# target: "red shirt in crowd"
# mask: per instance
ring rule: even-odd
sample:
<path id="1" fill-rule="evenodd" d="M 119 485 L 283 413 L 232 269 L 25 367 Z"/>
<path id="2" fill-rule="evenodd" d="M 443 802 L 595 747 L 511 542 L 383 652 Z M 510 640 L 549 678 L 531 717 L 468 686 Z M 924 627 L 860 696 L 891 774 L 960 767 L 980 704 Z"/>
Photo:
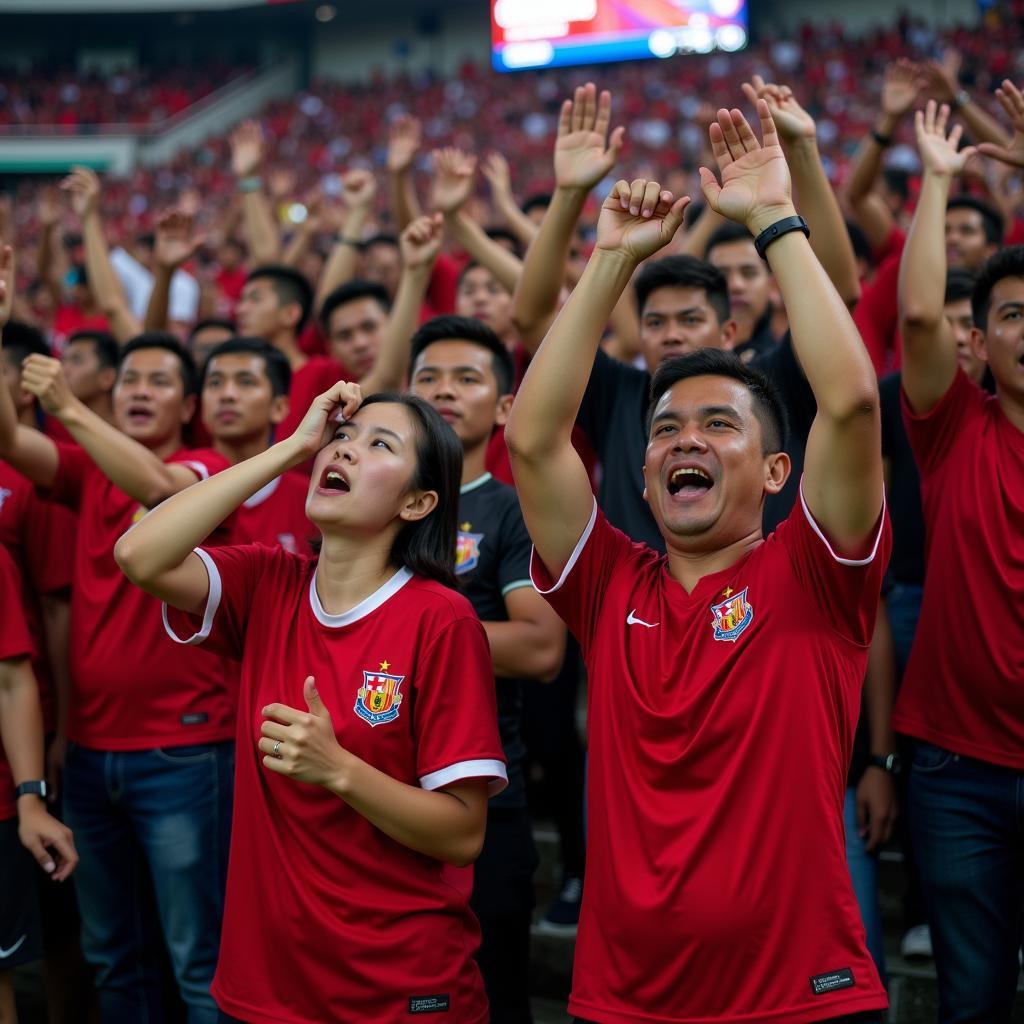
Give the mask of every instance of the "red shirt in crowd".
<path id="1" fill-rule="evenodd" d="M 21 594 L 22 586 L 16 566 L 5 548 L 0 547 L 0 606 L 3 610 L 0 620 L 0 662 L 29 658 L 34 654 L 34 648 L 27 624 L 21 610 Z M 5 821 L 17 816 L 16 795 L 11 769 L 1 744 L 0 747 L 0 821 Z"/>
<path id="2" fill-rule="evenodd" d="M 284 439 L 292 434 L 306 414 L 315 398 L 328 390 L 340 380 L 344 379 L 344 371 L 335 361 L 325 356 L 311 356 L 303 366 L 293 372 L 289 394 L 290 406 L 288 416 L 276 429 L 275 435 L 277 439 Z"/>
<path id="3" fill-rule="evenodd" d="M 71 335 L 82 330 L 98 330 L 109 332 L 110 328 L 107 318 L 101 314 L 87 314 L 78 306 L 65 304 L 58 307 L 55 316 L 52 332 L 52 348 L 55 356 L 60 357 Z"/>
<path id="4" fill-rule="evenodd" d="M 51 496 L 80 512 L 73 574 L 70 640 L 72 694 L 68 726 L 69 739 L 92 749 L 121 751 L 215 742 L 233 738 L 236 686 L 232 665 L 208 653 L 178 647 L 168 640 L 161 625 L 160 603 L 129 583 L 112 556 L 116 540 L 147 511 L 108 480 L 81 448 L 58 445 L 59 465 Z M 187 464 L 202 479 L 227 467 L 227 461 L 215 451 L 182 449 L 164 461 Z"/>
<path id="5" fill-rule="evenodd" d="M 168 631 L 242 661 L 236 756 L 235 805 L 221 950 L 213 992 L 226 1013 L 264 1024 L 302 1024 L 314 1020 L 372 1021 L 376 1024 L 407 1024 L 410 1014 L 447 1011 L 444 1019 L 479 1024 L 488 1019 L 487 1001 L 473 955 L 479 941 L 478 926 L 467 906 L 467 870 L 452 869 L 393 840 L 325 788 L 296 781 L 266 770 L 258 747 L 265 705 L 276 702 L 305 710 L 303 679 L 312 674 L 341 746 L 395 779 L 433 791 L 467 778 L 489 778 L 495 791 L 504 785 L 505 766 L 497 728 L 494 681 L 486 636 L 466 598 L 404 570 L 346 614 L 330 615 L 321 606 L 315 586 L 316 562 L 276 549 L 246 545 L 199 552 L 210 577 L 210 595 L 203 617 L 168 610 Z"/>
<path id="6" fill-rule="evenodd" d="M 319 531 L 306 516 L 304 507 L 310 482 L 303 475 L 287 473 L 274 479 L 239 507 L 234 516 L 233 542 L 238 544 L 255 543 L 281 547 L 292 554 L 312 554 L 310 543 L 321 535 Z"/>
<path id="7" fill-rule="evenodd" d="M 1019 771 L 1024 769 L 1024 524 L 1024 434 L 1009 422 L 995 398 L 978 389 L 959 368 L 951 388 L 928 414 L 916 415 L 903 394 L 904 421 L 920 473 L 928 569 L 920 618 L 893 719 L 898 731 L 955 752 Z"/>
<path id="8" fill-rule="evenodd" d="M 708 1021 L 799 1024 L 886 1007 L 886 997 L 869 953 L 846 862 L 843 823 L 844 796 L 865 667 L 891 538 L 884 513 L 862 561 L 839 558 L 810 516 L 802 501 L 770 537 L 730 568 L 703 577 L 690 594 L 668 574 L 667 560 L 610 526 L 597 507 L 566 569 L 555 581 L 534 552 L 532 571 L 535 584 L 579 639 L 588 671 L 589 819 L 586 878 L 569 1013 L 614 1024 L 704 1024 Z"/>
<path id="9" fill-rule="evenodd" d="M 877 373 L 881 377 L 900 368 L 899 314 L 898 307 L 898 283 L 902 244 L 880 264 L 873 279 L 863 287 L 861 298 L 854 311 L 853 318 Z"/>

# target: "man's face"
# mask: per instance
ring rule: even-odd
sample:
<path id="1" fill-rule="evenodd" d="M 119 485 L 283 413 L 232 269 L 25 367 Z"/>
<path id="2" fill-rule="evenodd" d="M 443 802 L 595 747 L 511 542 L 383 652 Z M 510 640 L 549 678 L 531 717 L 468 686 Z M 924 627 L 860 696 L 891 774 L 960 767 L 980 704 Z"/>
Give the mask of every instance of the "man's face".
<path id="1" fill-rule="evenodd" d="M 945 304 L 944 313 L 950 325 L 956 345 L 958 363 L 968 377 L 975 383 L 980 383 L 986 367 L 984 360 L 978 357 L 971 344 L 973 321 L 970 299 L 966 298 Z"/>
<path id="2" fill-rule="evenodd" d="M 502 426 L 506 422 L 511 396 L 498 394 L 498 383 L 494 372 L 492 352 L 483 347 L 468 341 L 454 339 L 435 342 L 423 350 L 413 367 L 410 391 L 430 403 L 451 426 L 467 450 L 489 441 L 495 426 Z"/>
<path id="3" fill-rule="evenodd" d="M 283 307 L 271 280 L 267 278 L 258 278 L 247 283 L 244 287 L 235 312 L 239 334 L 250 337 L 258 337 L 270 341 L 284 330 L 293 329 L 297 319 L 293 314 L 293 304 Z"/>
<path id="4" fill-rule="evenodd" d="M 382 285 L 387 291 L 389 296 L 393 299 L 397 290 L 401 271 L 400 252 L 398 246 L 390 243 L 377 242 L 367 248 L 363 255 L 363 278 Z"/>
<path id="5" fill-rule="evenodd" d="M 509 337 L 513 330 L 511 315 L 512 296 L 498 281 L 490 271 L 481 266 L 474 266 L 464 273 L 459 282 L 456 295 L 456 315 L 478 319 L 487 325 L 502 339 Z"/>
<path id="6" fill-rule="evenodd" d="M 381 341 L 388 322 L 388 315 L 375 298 L 363 297 L 337 307 L 331 311 L 328 323 L 328 350 L 331 357 L 348 369 L 354 379 L 358 380 L 365 376 L 374 366 Z"/>
<path id="7" fill-rule="evenodd" d="M 945 217 L 945 241 L 949 268 L 977 269 L 997 249 L 987 241 L 982 214 L 977 210 L 965 206 L 947 210 Z"/>
<path id="8" fill-rule="evenodd" d="M 262 437 L 268 439 L 271 425 L 280 422 L 288 411 L 287 399 L 284 395 L 275 398 L 264 358 L 253 353 L 230 353 L 214 356 L 206 372 L 202 394 L 202 416 L 204 424 L 214 439 L 235 442 Z"/>
<path id="9" fill-rule="evenodd" d="M 185 397 L 181 363 L 173 353 L 163 349 L 154 348 L 134 351 L 122 361 L 113 393 L 113 407 L 116 424 L 124 433 L 150 448 L 158 447 L 180 436 L 181 428 L 190 418 L 195 406 L 194 396 Z"/>
<path id="10" fill-rule="evenodd" d="M 742 239 L 718 244 L 708 254 L 707 260 L 724 274 L 728 284 L 731 314 L 737 325 L 736 343 L 743 343 L 750 339 L 758 323 L 770 309 L 772 294 L 773 280 L 765 262 L 759 257 L 752 240 Z"/>
<path id="11" fill-rule="evenodd" d="M 1024 402 L 1024 277 L 1007 277 L 997 282 L 993 289 L 984 334 L 976 330 L 972 333 L 972 344 L 977 357 L 985 360 L 991 369 L 999 393 L 1011 396 L 1018 402 Z"/>
<path id="12" fill-rule="evenodd" d="M 668 359 L 688 354 L 703 348 L 731 349 L 736 327 L 732 320 L 721 324 L 703 289 L 690 287 L 664 286 L 653 290 L 648 296 L 641 313 L 640 328 L 640 347 L 648 370 L 652 375 L 661 363 Z"/>
<path id="13" fill-rule="evenodd" d="M 222 269 L 229 272 L 236 270 L 240 265 L 242 261 L 242 252 L 239 246 L 233 241 L 229 241 L 222 244 L 217 251 L 217 260 Z"/>
<path id="14" fill-rule="evenodd" d="M 88 338 L 83 338 L 69 343 L 62 357 L 62 364 L 65 376 L 72 394 L 80 400 L 86 403 L 111 392 L 118 373 L 115 368 L 102 366 L 97 355 L 96 343 Z"/>
<path id="15" fill-rule="evenodd" d="M 217 325 L 210 325 L 195 332 L 188 341 L 189 350 L 198 368 L 203 368 L 213 348 L 235 335 L 231 329 Z"/>
<path id="16" fill-rule="evenodd" d="M 785 455 L 763 455 L 762 431 L 750 390 L 741 382 L 728 377 L 701 376 L 682 380 L 669 389 L 656 404 L 644 465 L 645 495 L 657 524 L 670 547 L 691 551 L 717 550 L 760 530 L 764 494 L 780 489 L 789 470 Z"/>

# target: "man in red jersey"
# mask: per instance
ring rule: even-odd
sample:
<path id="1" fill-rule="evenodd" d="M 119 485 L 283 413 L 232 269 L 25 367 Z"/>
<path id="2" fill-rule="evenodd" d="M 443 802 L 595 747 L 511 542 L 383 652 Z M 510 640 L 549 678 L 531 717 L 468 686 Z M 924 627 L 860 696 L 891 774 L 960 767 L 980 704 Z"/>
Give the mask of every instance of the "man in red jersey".
<path id="1" fill-rule="evenodd" d="M 958 148 L 960 128 L 945 133 L 949 109 L 930 102 L 915 124 L 924 171 L 919 201 L 904 251 L 900 279 L 903 411 L 909 441 L 920 472 L 927 569 L 920 616 L 894 717 L 895 728 L 915 740 L 908 787 L 910 830 L 920 872 L 938 976 L 940 1022 L 1009 1022 L 1015 1002 L 1024 901 L 1024 866 L 1020 854 L 1020 795 L 1024 782 L 1024 469 L 1024 246 L 1006 248 L 984 263 L 972 295 L 972 349 L 988 363 L 997 393 L 991 397 L 971 381 L 958 361 L 955 332 L 943 310 L 946 253 L 943 244 L 943 220 L 952 183 L 974 151 Z M 1024 153 L 1024 100 L 1020 100 L 1020 123 L 1014 145 Z"/>
<path id="2" fill-rule="evenodd" d="M 81 447 L 61 445 L 16 421 L 9 394 L 0 388 L 0 456 L 57 499 L 79 510 L 79 532 L 72 583 L 71 673 L 72 685 L 64 793 L 66 819 L 78 838 L 82 864 L 76 880 L 86 958 L 96 965 L 102 1015 L 110 1020 L 162 1020 L 158 959 L 158 920 L 192 1021 L 216 1021 L 216 1009 L 209 991 L 217 954 L 230 819 L 230 775 L 234 721 L 233 674 L 221 658 L 171 645 L 163 633 L 159 605 L 129 585 L 113 561 L 113 545 L 120 534 L 162 499 L 227 465 L 217 452 L 182 450 L 181 431 L 195 404 L 192 363 L 172 336 L 152 334 L 136 338 L 124 347 L 113 398 L 117 430 L 72 397 L 57 361 L 34 354 L 23 367 L 23 385 L 68 429 Z M 7 247 L 0 266 L 8 297 L 13 294 L 13 256 Z M 0 324 L 10 315 L 8 304 L 0 309 Z M 159 916 L 151 911 L 154 893 Z"/>
<path id="3" fill-rule="evenodd" d="M 212 350 L 203 370 L 201 393 L 203 421 L 213 440 L 213 447 L 234 465 L 267 449 L 270 444 L 272 431 L 289 413 L 288 395 L 291 371 L 285 355 L 261 339 L 236 337 L 223 342 Z M 308 483 L 302 475 L 291 473 L 275 478 L 244 502 L 234 516 L 233 542 L 278 545 L 293 553 L 311 553 L 310 543 L 320 535 L 304 513 Z"/>
<path id="4" fill-rule="evenodd" d="M 887 1002 L 867 947 L 845 860 L 842 805 L 863 677 L 889 542 L 884 510 L 877 386 L 871 364 L 843 302 L 810 248 L 792 203 L 789 172 L 767 104 L 758 100 L 763 147 L 738 110 L 720 110 L 709 132 L 723 183 L 702 168 L 703 194 L 714 210 L 748 227 L 768 260 L 786 306 L 795 348 L 819 407 L 808 441 L 800 502 L 772 536 L 762 538 L 762 505 L 785 481 L 784 414 L 770 382 L 730 353 L 706 350 L 664 363 L 652 382 L 644 492 L 666 544 L 667 557 L 631 542 L 601 516 L 569 437 L 605 323 L 638 264 L 672 240 L 688 203 L 644 180 L 617 183 L 601 209 L 595 254 L 535 357 L 513 407 L 506 433 L 526 523 L 535 544 L 533 578 L 579 639 L 589 672 L 589 823 L 587 871 L 569 1010 L 582 1019 L 609 1024 L 876 1020 Z"/>

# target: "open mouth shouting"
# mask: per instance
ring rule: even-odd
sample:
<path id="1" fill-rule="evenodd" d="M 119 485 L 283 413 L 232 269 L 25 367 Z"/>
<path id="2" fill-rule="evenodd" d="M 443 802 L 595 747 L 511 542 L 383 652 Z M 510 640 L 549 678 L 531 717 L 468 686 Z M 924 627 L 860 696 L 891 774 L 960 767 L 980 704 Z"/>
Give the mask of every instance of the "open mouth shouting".
<path id="1" fill-rule="evenodd" d="M 344 472 L 335 466 L 329 466 L 323 471 L 316 493 L 335 495 L 350 492 L 350 484 Z"/>
<path id="2" fill-rule="evenodd" d="M 155 413 L 151 407 L 141 404 L 131 404 L 126 411 L 126 417 L 129 423 L 136 425 L 142 425 L 150 423 L 155 417 Z"/>
<path id="3" fill-rule="evenodd" d="M 683 503 L 698 501 L 702 498 L 714 487 L 715 483 L 710 474 L 701 467 L 692 464 L 677 467 L 669 473 L 667 484 L 668 493 L 674 500 Z"/>

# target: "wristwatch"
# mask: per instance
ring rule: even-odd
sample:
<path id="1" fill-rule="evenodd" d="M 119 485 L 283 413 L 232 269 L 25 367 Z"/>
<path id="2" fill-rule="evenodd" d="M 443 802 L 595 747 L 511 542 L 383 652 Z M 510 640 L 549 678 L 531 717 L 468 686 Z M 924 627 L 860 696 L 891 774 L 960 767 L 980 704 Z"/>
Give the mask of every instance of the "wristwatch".
<path id="1" fill-rule="evenodd" d="M 48 796 L 48 786 L 46 780 L 31 780 L 19 784 L 16 788 L 16 797 L 20 797 L 26 795 L 36 795 L 44 799 Z"/>
<path id="2" fill-rule="evenodd" d="M 954 95 L 951 105 L 954 109 L 958 109 L 970 103 L 971 101 L 971 95 L 966 89 L 962 89 Z"/>
<path id="3" fill-rule="evenodd" d="M 868 760 L 869 765 L 880 768 L 893 775 L 899 775 L 902 769 L 902 763 L 900 755 L 895 753 L 882 756 L 880 755 L 869 755 Z"/>

